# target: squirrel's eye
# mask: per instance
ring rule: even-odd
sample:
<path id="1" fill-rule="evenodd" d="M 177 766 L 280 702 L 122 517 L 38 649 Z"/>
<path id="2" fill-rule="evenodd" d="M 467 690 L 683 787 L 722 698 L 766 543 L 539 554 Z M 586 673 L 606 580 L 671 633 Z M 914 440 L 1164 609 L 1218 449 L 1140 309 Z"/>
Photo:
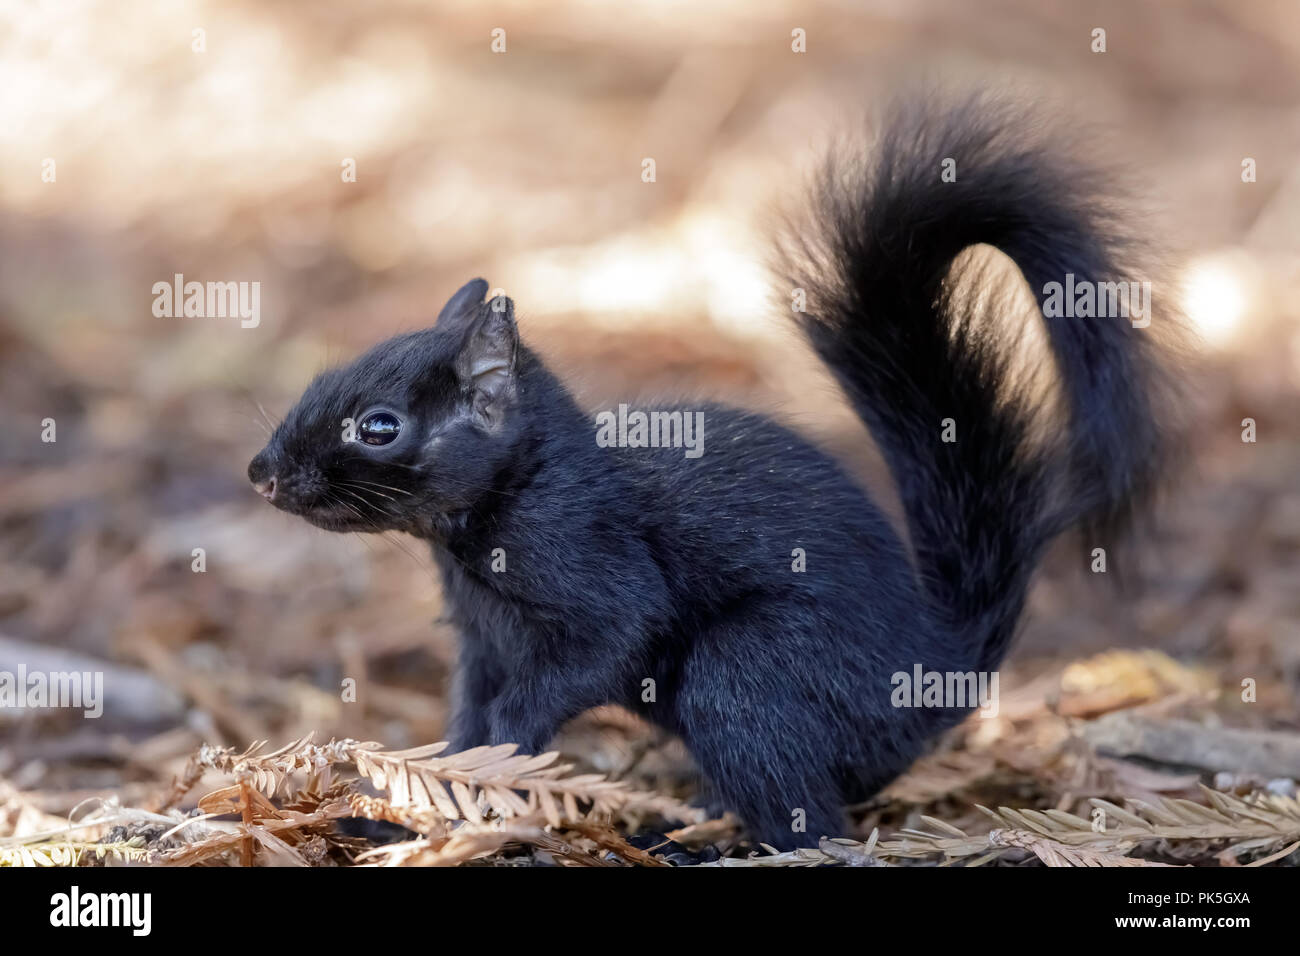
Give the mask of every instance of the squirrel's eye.
<path id="1" fill-rule="evenodd" d="M 372 445 L 385 445 L 393 441 L 399 434 L 401 427 L 401 421 L 395 416 L 386 412 L 376 412 L 366 417 L 360 424 L 358 431 L 358 435 L 363 442 Z"/>

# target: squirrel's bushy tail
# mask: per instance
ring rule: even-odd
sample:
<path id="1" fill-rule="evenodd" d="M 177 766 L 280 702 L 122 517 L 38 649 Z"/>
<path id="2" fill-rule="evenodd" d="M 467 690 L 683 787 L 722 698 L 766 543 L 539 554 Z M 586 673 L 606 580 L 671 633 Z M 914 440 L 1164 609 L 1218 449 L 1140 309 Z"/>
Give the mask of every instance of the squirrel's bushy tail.
<path id="1" fill-rule="evenodd" d="M 899 103 L 888 117 L 870 161 L 833 159 L 823 170 L 814 199 L 816 224 L 784 249 L 791 281 L 807 291 L 807 311 L 795 317 L 872 432 L 898 485 L 922 584 L 941 617 L 985 669 L 997 665 L 1015 630 L 1030 576 L 1048 541 L 1071 525 L 1114 530 L 1151 492 L 1167 455 L 1160 410 L 1164 384 L 1156 339 L 1163 316 L 1140 328 L 1128 317 L 1077 317 L 1045 300 L 1048 283 L 1096 284 L 1105 303 L 1110 282 L 1150 282 L 1118 227 L 1120 209 L 1108 204 L 1102 178 L 1060 150 L 1011 103 L 981 96 L 938 108 L 920 99 Z M 975 244 L 991 244 L 1013 260 L 1037 298 L 1060 383 L 1063 412 L 1054 438 L 1040 435 L 1046 401 L 1015 374 L 1024 314 L 995 315 L 955 294 L 952 269 L 957 254 Z"/>

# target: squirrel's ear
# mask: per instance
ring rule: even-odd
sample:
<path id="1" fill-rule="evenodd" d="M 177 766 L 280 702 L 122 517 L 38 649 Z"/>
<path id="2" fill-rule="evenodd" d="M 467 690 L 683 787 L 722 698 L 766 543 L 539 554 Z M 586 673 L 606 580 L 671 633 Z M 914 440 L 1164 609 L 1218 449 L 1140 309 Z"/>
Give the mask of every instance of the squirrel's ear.
<path id="1" fill-rule="evenodd" d="M 489 428 L 498 421 L 503 402 L 514 395 L 518 338 L 513 302 L 505 296 L 497 296 L 480 308 L 480 313 L 469 329 L 456 359 L 455 368 L 462 381 L 473 390 L 474 412 Z"/>
<path id="2" fill-rule="evenodd" d="M 465 318 L 476 313 L 489 289 L 488 283 L 483 278 L 476 278 L 462 286 L 446 303 L 437 317 L 436 324 L 440 326 L 453 324 L 456 320 Z"/>

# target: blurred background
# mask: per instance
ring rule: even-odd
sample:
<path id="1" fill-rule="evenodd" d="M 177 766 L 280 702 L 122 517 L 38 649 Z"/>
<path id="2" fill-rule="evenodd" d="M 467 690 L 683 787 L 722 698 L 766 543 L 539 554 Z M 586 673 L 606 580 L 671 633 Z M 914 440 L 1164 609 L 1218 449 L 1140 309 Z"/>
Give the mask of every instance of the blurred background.
<path id="1" fill-rule="evenodd" d="M 282 416 L 315 372 L 399 331 L 425 326 L 459 284 L 478 274 L 516 298 L 522 332 L 593 408 L 658 392 L 716 396 L 783 415 L 850 462 L 886 502 L 893 493 L 864 436 L 824 373 L 782 328 L 765 269 L 773 207 L 797 197 L 808 167 L 836 133 L 864 129 L 872 107 L 917 77 L 959 86 L 1013 85 L 1100 129 L 1098 157 L 1128 166 L 1157 215 L 1147 230 L 1168 247 L 1202 345 L 1189 363 L 1190 466 L 1118 590 L 1083 572 L 1076 551 L 1058 550 L 1043 571 L 1001 689 L 1023 702 L 961 744 L 971 750 L 1015 739 L 1019 720 L 1050 712 L 1058 727 L 1119 707 L 1168 700 L 1210 725 L 1296 731 L 1300 722 L 1300 14 L 1289 0 L 1058 3 L 1029 0 L 578 2 L 4 2 L 0 7 L 0 434 L 0 668 L 104 669 L 107 710 L 99 721 L 64 712 L 0 712 L 0 774 L 31 808 L 60 815 L 91 794 L 138 801 L 165 784 L 197 744 L 346 734 L 400 748 L 441 739 L 453 649 L 429 555 L 412 539 L 327 534 L 271 509 L 248 487 L 245 466 L 265 440 L 264 415 Z M 597 768 L 675 787 L 689 772 L 679 751 L 617 713 L 601 713 L 574 726 L 564 746 Z M 154 315 L 154 282 L 260 282 L 261 323 Z M 1259 681 L 1255 705 L 1239 701 L 1245 677 Z M 344 677 L 359 681 L 357 703 L 339 699 Z M 1258 442 L 1240 440 L 1245 417 L 1257 421 Z M 793 29 L 806 30 L 806 53 L 791 52 Z M 641 181 L 644 157 L 656 161 L 656 182 Z M 1106 53 L 1091 52 L 1096 27 L 1106 30 Z M 56 420 L 56 442 L 40 440 L 45 418 Z M 1244 158 L 1255 159 L 1256 182 L 1241 181 Z M 206 571 L 192 571 L 193 549 L 205 549 Z"/>

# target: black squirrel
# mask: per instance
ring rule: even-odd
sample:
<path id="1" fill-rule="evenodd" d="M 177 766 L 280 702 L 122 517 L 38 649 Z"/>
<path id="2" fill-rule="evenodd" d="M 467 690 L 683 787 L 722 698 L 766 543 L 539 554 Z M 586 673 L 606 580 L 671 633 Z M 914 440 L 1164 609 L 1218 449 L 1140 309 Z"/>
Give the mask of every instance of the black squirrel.
<path id="1" fill-rule="evenodd" d="M 974 243 L 995 246 L 1015 263 L 1041 303 L 1051 282 L 1100 283 L 1138 278 L 1101 178 L 1038 135 L 1015 104 L 977 96 L 946 107 L 909 99 L 890 112 L 871 160 L 830 161 L 814 189 L 813 224 L 784 245 L 791 283 L 806 292 L 807 311 L 791 313 L 871 431 L 896 479 L 912 553 L 878 508 L 834 460 L 794 432 L 759 415 L 707 403 L 675 410 L 704 417 L 704 453 L 692 458 L 679 447 L 601 447 L 592 417 L 518 336 L 513 303 L 475 278 L 448 300 L 434 327 L 398 336 L 314 380 L 248 468 L 249 480 L 277 507 L 332 531 L 402 530 L 429 541 L 461 639 L 449 739 L 456 749 L 509 742 L 539 753 L 565 721 L 598 704 L 619 703 L 683 737 L 720 805 L 737 813 L 755 837 L 782 849 L 843 832 L 842 807 L 874 794 L 909 765 L 937 732 L 958 722 L 973 706 L 900 706 L 893 674 L 986 672 L 998 665 L 1012 639 L 1035 565 L 1053 537 L 1076 525 L 1107 535 L 1145 505 L 1159 481 L 1169 446 L 1159 406 L 1168 378 L 1155 331 L 1123 318 L 1043 317 L 1062 397 L 1056 430 L 1040 428 L 1045 402 L 1011 374 L 1016 334 L 953 293 L 954 258 Z M 941 176 L 946 158 L 956 160 L 956 181 Z"/>

